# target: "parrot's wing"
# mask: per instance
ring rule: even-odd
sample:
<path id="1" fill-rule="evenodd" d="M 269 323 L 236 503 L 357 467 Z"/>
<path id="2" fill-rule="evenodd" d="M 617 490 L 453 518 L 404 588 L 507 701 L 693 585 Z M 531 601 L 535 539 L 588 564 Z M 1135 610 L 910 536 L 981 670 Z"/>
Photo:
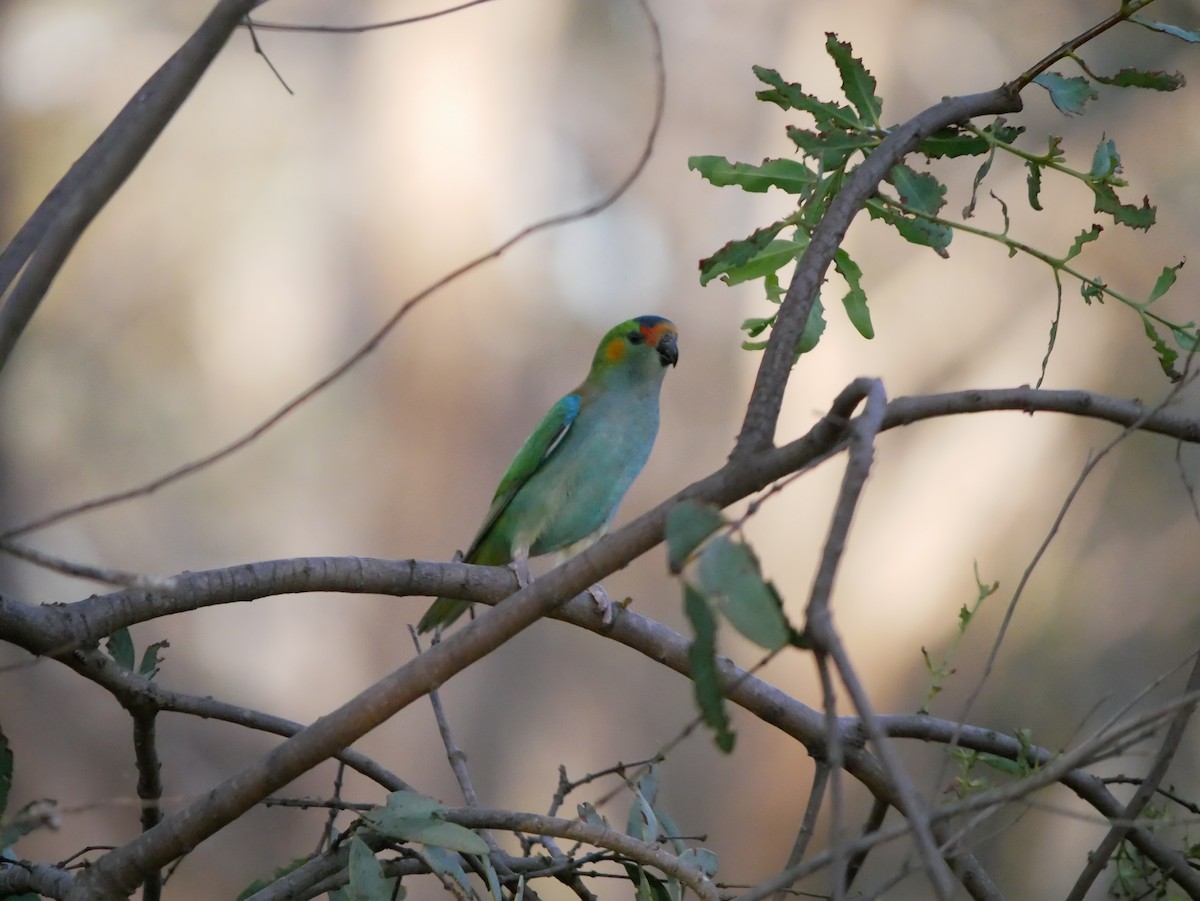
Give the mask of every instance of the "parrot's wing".
<path id="1" fill-rule="evenodd" d="M 464 558 L 469 562 L 479 545 L 518 491 L 545 463 L 558 448 L 575 420 L 581 407 L 582 399 L 580 393 L 571 393 L 560 399 L 547 413 L 520 449 L 502 478 L 485 519 Z"/>

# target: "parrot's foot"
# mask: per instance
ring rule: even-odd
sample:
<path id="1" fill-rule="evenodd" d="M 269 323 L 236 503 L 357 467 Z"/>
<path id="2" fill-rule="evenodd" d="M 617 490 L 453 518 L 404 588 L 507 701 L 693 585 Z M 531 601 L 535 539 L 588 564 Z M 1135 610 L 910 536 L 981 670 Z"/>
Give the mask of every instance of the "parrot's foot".
<path id="1" fill-rule="evenodd" d="M 511 561 L 506 568 L 513 572 L 517 580 L 519 589 L 527 588 L 532 582 L 532 577 L 530 572 L 527 558 L 522 558 Z"/>
<path id="2" fill-rule="evenodd" d="M 605 628 L 613 626 L 615 614 L 615 605 L 608 593 L 600 583 L 595 583 L 587 589 L 587 593 L 591 596 L 597 608 L 602 620 L 602 624 Z"/>

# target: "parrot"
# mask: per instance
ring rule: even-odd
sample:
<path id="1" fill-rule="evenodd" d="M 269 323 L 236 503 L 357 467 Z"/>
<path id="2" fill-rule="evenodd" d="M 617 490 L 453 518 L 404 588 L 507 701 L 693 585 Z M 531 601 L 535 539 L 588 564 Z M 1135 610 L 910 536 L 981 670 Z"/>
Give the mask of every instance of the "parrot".
<path id="1" fill-rule="evenodd" d="M 678 334 L 674 323 L 658 315 L 644 315 L 620 323 L 605 334 L 596 351 L 585 380 L 555 403 L 524 443 L 502 477 L 483 523 L 462 559 L 466 563 L 512 567 L 522 585 L 529 584 L 528 557 L 557 553 L 561 562 L 599 540 L 607 532 L 624 495 L 648 459 L 658 431 L 660 391 L 667 367 L 678 363 Z M 419 634 L 450 625 L 472 605 L 466 601 L 439 597 L 418 622 Z M 609 621 L 612 603 L 598 584 L 589 590 Z"/>

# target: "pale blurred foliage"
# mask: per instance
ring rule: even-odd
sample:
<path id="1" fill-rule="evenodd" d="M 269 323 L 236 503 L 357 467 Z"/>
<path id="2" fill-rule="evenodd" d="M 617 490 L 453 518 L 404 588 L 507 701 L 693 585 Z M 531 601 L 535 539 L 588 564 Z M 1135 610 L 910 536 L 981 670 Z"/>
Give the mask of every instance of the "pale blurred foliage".
<path id="1" fill-rule="evenodd" d="M 289 97 L 240 33 L 75 252 L 25 337 L 2 382 L 3 524 L 142 482 L 237 437 L 344 358 L 408 296 L 535 219 L 595 200 L 633 164 L 652 112 L 650 42 L 634 4 L 504 0 L 436 21 L 360 36 L 260 33 L 260 41 L 296 94 Z M 823 32 L 849 39 L 877 77 L 889 121 L 909 116 L 946 94 L 990 89 L 1108 12 L 1111 3 L 808 3 L 658 0 L 669 82 L 663 131 L 648 168 L 629 194 L 601 217 L 536 237 L 427 300 L 365 363 L 237 456 L 148 498 L 72 520 L 30 540 L 66 558 L 159 574 L 279 557 L 337 554 L 443 559 L 470 539 L 504 465 L 543 410 L 581 377 L 597 336 L 613 322 L 647 311 L 671 316 L 681 328 L 681 364 L 666 380 L 659 446 L 618 516 L 619 525 L 722 462 L 737 430 L 758 357 L 739 350 L 739 321 L 766 308 L 757 288 L 697 287 L 696 260 L 789 209 L 788 197 L 714 189 L 685 167 L 688 154 L 717 153 L 748 161 L 792 152 L 782 130 L 794 119 L 753 99 L 752 63 L 767 65 L 825 97 L 837 90 Z M 926 693 L 920 647 L 939 655 L 974 590 L 972 564 L 1003 585 L 969 633 L 937 712 L 953 716 L 979 669 L 1007 600 L 1087 457 L 1114 436 L 1115 428 L 1047 415 L 994 414 L 927 423 L 884 436 L 838 583 L 835 618 L 880 711 L 913 711 Z M 1030 726 L 1038 743 L 1057 748 L 1195 649 L 1195 523 L 1167 440 L 1139 436 L 1119 448 L 1093 474 L 1030 585 L 973 720 L 1004 731 Z M 880 375 L 891 395 L 1032 383 L 1037 378 L 1055 298 L 1045 267 L 959 236 L 946 262 L 862 219 L 847 244 L 864 268 L 878 339 L 858 338 L 830 290 L 825 340 L 798 366 L 779 429 L 781 441 L 802 434 L 853 376 Z M 561 762 L 572 775 L 652 754 L 693 716 L 689 684 L 625 650 L 546 622 L 450 682 L 442 695 L 485 804 L 544 811 Z M 6 240 L 89 141 L 193 27 L 203 3 L 8 0 L 0 10 L 0 235 Z M 406 629 L 427 602 L 347 595 L 274 598 L 135 628 L 137 645 L 170 638 L 162 683 L 309 722 L 413 655 Z M 53 859 L 136 831 L 130 726 L 111 700 L 52 663 L 5 674 L 0 715 L 17 757 L 14 804 L 45 794 L 85 811 L 20 846 L 27 856 Z M 1198 121 L 1195 88 L 1173 95 L 1108 91 L 1087 118 L 1065 121 L 1031 88 L 1023 124 L 1064 135 L 1071 163 L 1084 168 L 1102 131 L 1116 139 L 1132 181 L 1126 198 L 1158 202 L 1160 223 L 1148 236 L 1112 226 L 1081 267 L 1143 296 L 1161 268 L 1196 251 Z M 768 727 L 740 715 L 737 753 L 723 759 L 699 733 L 669 759 L 663 777 L 666 804 L 686 834 L 706 833 L 729 881 L 753 882 L 783 863 L 806 797 L 810 767 L 801 749 Z M 1046 384 L 1159 400 L 1167 388 L 1133 315 L 1118 305 L 1085 307 L 1067 283 L 1060 339 Z M 319 817 L 260 810 L 196 850 L 169 885 L 170 898 L 231 898 L 247 881 L 315 845 Z M 1034 814 L 985 826 L 981 852 L 1012 897 L 1058 897 L 1101 831 L 1081 819 Z M 842 467 L 839 459 L 767 503 L 748 530 L 798 622 Z M 276 739 L 164 714 L 160 728 L 170 809 L 238 768 Z M 458 801 L 427 704 L 418 704 L 361 742 L 361 748 L 425 791 Z M 1046 214 L 1026 210 L 1023 172 L 1004 160 L 989 185 L 1009 202 L 1015 235 L 1059 253 L 1092 218 L 1083 188 L 1046 181 Z M 1194 50 L 1125 27 L 1085 54 L 1100 72 L 1133 63 L 1200 75 Z M 681 629 L 677 590 L 658 550 L 610 580 L 608 589 Z M 437 4 L 276 2 L 258 11 L 263 19 L 333 23 L 397 18 Z M 2 590 L 33 602 L 77 600 L 96 588 L 6 561 Z M 809 704 L 819 699 L 809 659 L 796 653 L 766 674 Z M 1163 308 L 1182 320 L 1196 316 L 1196 272 L 1188 266 Z M 1196 798 L 1194 754 L 1186 751 L 1167 780 Z M 328 795 L 330 767 L 294 785 L 294 794 Z M 960 165 L 948 208 L 963 206 L 974 163 Z M 1179 3 L 1152 12 L 1195 28 L 1194 9 Z M 884 877 L 899 858 L 881 851 L 863 888 Z M 748 665 L 755 652 L 729 635 L 724 650 Z M 999 226 L 996 202 L 982 196 L 978 222 Z M 346 796 L 374 800 L 375 790 L 350 777 Z M 1109 766 L 1136 772 L 1144 754 Z M 1197 413 L 1194 390 L 1178 408 Z M 1071 808 L 1064 790 L 1044 797 Z"/>

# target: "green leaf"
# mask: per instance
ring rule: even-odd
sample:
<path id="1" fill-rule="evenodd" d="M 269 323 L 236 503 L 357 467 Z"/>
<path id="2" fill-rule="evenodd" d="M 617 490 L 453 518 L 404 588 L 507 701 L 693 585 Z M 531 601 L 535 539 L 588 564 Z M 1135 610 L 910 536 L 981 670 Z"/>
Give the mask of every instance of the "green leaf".
<path id="1" fill-rule="evenodd" d="M 717 621 L 705 597 L 688 583 L 684 582 L 684 612 L 691 625 L 694 637 L 688 649 L 688 656 L 692 671 L 692 679 L 696 701 L 704 724 L 714 731 L 714 740 L 718 748 L 726 754 L 732 752 L 736 737 L 730 726 L 730 721 L 726 709 L 716 662 L 716 641 Z"/>
<path id="2" fill-rule="evenodd" d="M 1081 295 L 1085 302 L 1090 305 L 1093 299 L 1103 303 L 1106 290 L 1106 284 L 1099 276 L 1090 280 L 1081 282 Z"/>
<path id="3" fill-rule="evenodd" d="M 715 600 L 721 611 L 735 629 L 752 642 L 770 651 L 779 650 L 789 642 L 789 629 L 782 611 L 782 604 L 773 587 L 762 578 L 757 559 L 747 545 L 733 542 L 728 536 L 721 535 L 710 542 L 700 556 L 698 570 L 701 591 Z"/>
<path id="4" fill-rule="evenodd" d="M 351 841 L 348 867 L 349 883 L 349 896 L 352 901 L 391 901 L 396 890 L 396 877 L 385 877 L 380 863 L 371 850 L 357 835 Z M 404 893 L 402 889 L 395 897 L 402 898 Z"/>
<path id="5" fill-rule="evenodd" d="M 1096 241 L 1100 235 L 1103 229 L 1100 225 L 1094 224 L 1091 228 L 1081 232 L 1074 240 L 1065 257 L 1064 262 L 1068 261 L 1079 255 L 1086 244 Z"/>
<path id="6" fill-rule="evenodd" d="M 452 877 L 465 890 L 469 889 L 470 881 L 462 865 L 462 859 L 458 854 L 452 853 L 441 848 L 426 846 L 423 855 L 435 874 Z M 464 890 L 464 896 L 470 897 L 469 892 Z"/>
<path id="7" fill-rule="evenodd" d="M 711 256 L 700 261 L 700 283 L 702 287 L 716 277 L 744 265 L 765 247 L 789 224 L 787 220 L 780 220 L 767 226 L 758 229 L 746 239 L 729 242 Z"/>
<path id="8" fill-rule="evenodd" d="M 973 180 L 971 193 L 969 202 L 964 208 L 962 214 L 964 219 L 969 218 L 973 215 L 977 202 L 977 197 L 978 191 L 984 179 L 989 172 L 995 158 L 995 150 L 993 147 L 977 170 Z"/>
<path id="9" fill-rule="evenodd" d="M 1027 161 L 1026 165 L 1029 171 L 1027 177 L 1028 198 L 1031 208 L 1036 211 L 1044 210 L 1040 203 L 1040 198 L 1042 167 L 1038 164 L 1032 161 Z"/>
<path id="10" fill-rule="evenodd" d="M 1110 181 L 1112 177 L 1121 171 L 1121 160 L 1114 141 L 1112 139 L 1102 138 L 1095 149 L 1089 177 L 1101 181 Z"/>
<path id="11" fill-rule="evenodd" d="M 796 358 L 815 349 L 826 326 L 826 322 L 823 313 L 823 305 L 818 297 L 814 303 L 797 347 L 795 354 Z"/>
<path id="12" fill-rule="evenodd" d="M 636 886 L 635 901 L 672 901 L 661 880 L 650 874 L 641 867 L 634 864 L 622 863 L 629 879 Z"/>
<path id="13" fill-rule="evenodd" d="M 741 329 L 747 332 L 749 337 L 756 337 L 772 325 L 777 318 L 773 316 L 768 318 L 748 318 L 742 322 Z"/>
<path id="14" fill-rule="evenodd" d="M 680 861 L 701 870 L 710 879 L 716 876 L 719 868 L 719 862 L 716 854 L 709 849 L 703 848 L 689 847 L 679 855 Z"/>
<path id="15" fill-rule="evenodd" d="M 788 136 L 805 155 L 815 160 L 822 171 L 828 171 L 844 167 L 851 156 L 857 152 L 864 152 L 878 145 L 881 139 L 870 134 L 839 129 L 823 131 L 819 133 L 790 125 L 786 132 Z"/>
<path id="16" fill-rule="evenodd" d="M 468 854 L 486 855 L 489 850 L 484 840 L 466 827 L 440 819 L 444 807 L 434 799 L 408 790 L 389 793 L 385 807 L 376 807 L 361 814 L 362 818 L 375 832 L 403 841 L 415 841 Z"/>
<path id="17" fill-rule="evenodd" d="M 1178 271 L 1183 266 L 1185 261 L 1181 261 L 1178 265 L 1164 267 L 1156 281 L 1145 304 L 1147 307 L 1163 296 L 1174 284 L 1176 280 Z"/>
<path id="18" fill-rule="evenodd" d="M 0 819 L 2 819 L 7 807 L 9 794 L 11 789 L 14 767 L 14 755 L 4 734 L 0 730 Z M 0 850 L 6 847 L 0 843 Z"/>
<path id="19" fill-rule="evenodd" d="M 1134 87 L 1165 92 L 1175 91 L 1185 86 L 1186 82 L 1185 76 L 1180 72 L 1168 73 L 1160 71 L 1147 71 L 1130 68 L 1123 68 L 1112 76 L 1100 76 L 1093 73 L 1093 77 L 1098 82 L 1118 87 Z"/>
<path id="20" fill-rule="evenodd" d="M 959 126 L 952 125 L 934 133 L 919 144 L 916 151 L 929 158 L 955 158 L 963 156 L 976 156 L 994 152 L 994 142 L 1011 145 L 1025 130 L 1024 126 L 1008 126 L 1002 118 L 998 118 L 996 122 L 984 128 L 982 133 L 993 139 L 964 130 Z"/>
<path id="21" fill-rule="evenodd" d="M 688 499 L 685 499 L 672 508 L 667 515 L 665 535 L 668 546 L 668 560 L 670 571 L 677 574 L 681 571 L 689 555 L 706 539 L 724 525 L 724 520 L 717 507 Z"/>
<path id="22" fill-rule="evenodd" d="M 808 246 L 808 237 L 799 231 L 799 240 L 789 240 L 779 239 L 772 241 L 749 260 L 737 267 L 730 267 L 720 278 L 725 284 L 732 286 L 763 277 L 798 259 Z"/>
<path id="23" fill-rule="evenodd" d="M 1122 203 L 1111 186 L 1103 183 L 1093 183 L 1089 185 L 1095 194 L 1094 211 L 1107 213 L 1113 217 L 1114 222 L 1136 229 L 1148 230 L 1156 221 L 1156 207 L 1150 205 L 1148 197 L 1144 197 L 1141 207 Z"/>
<path id="24" fill-rule="evenodd" d="M 835 253 L 834 262 L 835 269 L 845 281 L 849 289 L 842 301 L 851 322 L 859 333 L 868 340 L 875 337 L 865 294 L 861 287 L 862 270 L 845 250 L 839 248 Z"/>
<path id="25" fill-rule="evenodd" d="M 878 127 L 880 114 L 882 109 L 882 100 L 875 93 L 877 85 L 874 77 L 870 74 L 861 61 L 852 55 L 852 48 L 849 43 L 839 41 L 834 33 L 826 33 L 826 50 L 835 63 L 841 76 L 843 93 L 857 111 L 861 122 L 867 125 Z"/>
<path id="26" fill-rule="evenodd" d="M 159 665 L 163 662 L 158 652 L 169 647 L 169 641 L 163 640 L 149 645 L 144 652 L 137 671 L 138 675 L 151 680 L 159 671 Z"/>
<path id="27" fill-rule="evenodd" d="M 994 770 L 1010 775 L 1019 777 L 1025 774 L 1026 768 L 1016 761 L 986 752 L 982 752 L 977 755 L 976 760 Z"/>
<path id="28" fill-rule="evenodd" d="M 633 800 L 626 822 L 626 834 L 634 838 L 650 843 L 657 843 L 661 832 L 656 814 L 653 807 L 653 801 L 657 794 L 658 786 L 658 777 L 656 768 L 652 765 L 646 774 L 633 785 Z"/>
<path id="29" fill-rule="evenodd" d="M 698 171 L 706 180 L 718 187 L 737 186 L 748 192 L 762 193 L 774 186 L 791 194 L 805 193 L 816 181 L 817 177 L 804 163 L 789 159 L 764 159 L 759 166 L 743 163 L 732 163 L 722 156 L 714 155 L 697 155 L 688 158 L 688 170 Z"/>
<path id="30" fill-rule="evenodd" d="M 1151 320 L 1144 313 L 1141 317 L 1146 335 L 1150 341 L 1158 358 L 1161 369 L 1173 383 L 1182 380 L 1182 375 L 1174 368 L 1174 364 L 1178 357 L 1178 353 L 1173 349 L 1167 346 L 1164 340 L 1158 334 Z"/>
<path id="31" fill-rule="evenodd" d="M 919 218 L 903 216 L 877 198 L 866 201 L 868 212 L 872 219 L 880 219 L 895 229 L 900 236 L 910 243 L 931 247 L 939 256 L 948 257 L 947 249 L 954 235 L 950 227 Z"/>
<path id="32" fill-rule="evenodd" d="M 1034 78 L 1034 82 L 1048 91 L 1052 102 L 1056 108 L 1066 115 L 1076 115 L 1081 114 L 1086 103 L 1098 96 L 1088 80 L 1081 76 L 1065 77 L 1055 72 L 1044 72 Z"/>
<path id="33" fill-rule="evenodd" d="M 853 110 L 835 103 L 822 101 L 803 91 L 800 85 L 784 81 L 775 70 L 754 65 L 753 72 L 760 80 L 774 89 L 756 92 L 756 97 L 761 100 L 774 103 L 785 110 L 797 110 L 806 112 L 813 116 L 819 130 L 857 130 L 861 124 L 858 117 Z"/>
<path id="34" fill-rule="evenodd" d="M 106 639 L 105 647 L 109 654 L 120 668 L 127 671 L 132 671 L 134 667 L 134 647 L 128 628 L 122 627 L 114 632 Z"/>
<path id="35" fill-rule="evenodd" d="M 1170 329 L 1175 339 L 1182 349 L 1189 352 L 1195 351 L 1200 348 L 1200 330 L 1197 329 L 1195 322 L 1190 322 L 1184 325 L 1171 325 Z"/>
<path id="36" fill-rule="evenodd" d="M 1149 29 L 1175 37 L 1190 43 L 1200 43 L 1200 31 L 1190 31 L 1171 24 L 1150 20 L 1136 14 L 1127 17 L 1129 21 Z"/>
<path id="37" fill-rule="evenodd" d="M 935 216 L 944 205 L 946 189 L 933 175 L 927 172 L 917 172 L 905 164 L 894 165 L 886 180 L 896 188 L 902 203 L 911 210 Z"/>

